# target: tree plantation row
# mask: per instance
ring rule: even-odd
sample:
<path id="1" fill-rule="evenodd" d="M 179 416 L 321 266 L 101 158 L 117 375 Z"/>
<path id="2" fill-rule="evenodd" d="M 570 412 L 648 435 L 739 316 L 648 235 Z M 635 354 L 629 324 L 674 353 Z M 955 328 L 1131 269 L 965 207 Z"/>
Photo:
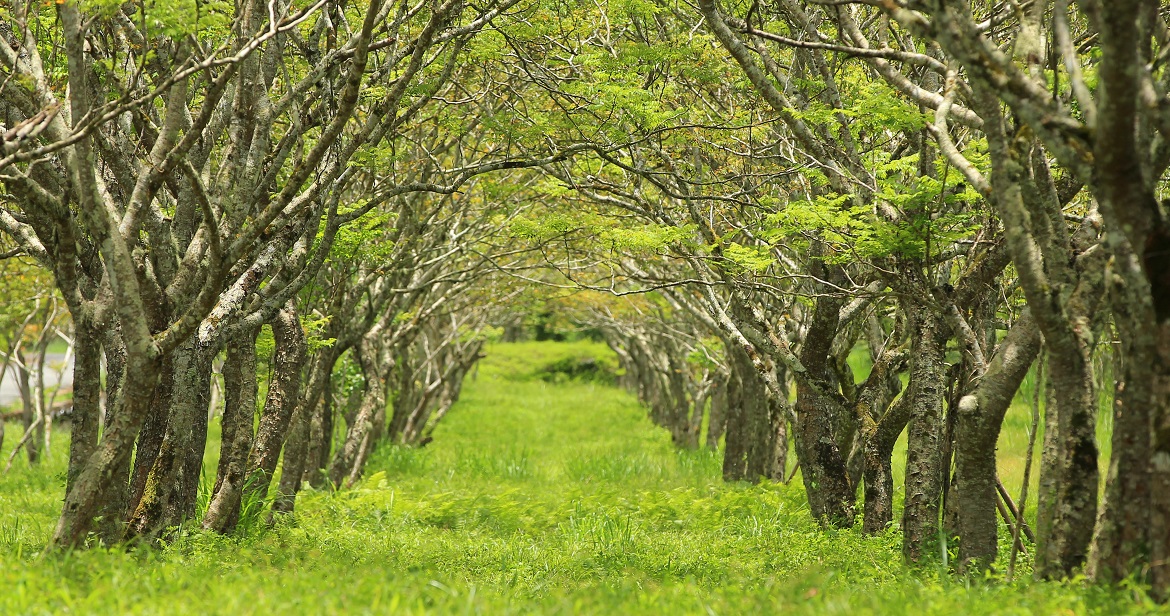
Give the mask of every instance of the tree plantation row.
<path id="1" fill-rule="evenodd" d="M 1164 183 L 1170 156 L 1170 5 L 1148 0 L 919 1 L 557 0 L 286 1 L 158 0 L 152 3 L 73 0 L 46 4 L 5 3 L 0 22 L 0 183 L 2 366 L 19 377 L 27 459 L 46 446 L 57 409 L 46 352 L 62 338 L 73 366 L 68 471 L 52 548 L 164 540 L 181 524 L 231 534 L 244 510 L 263 504 L 274 518 L 292 512 L 302 486 L 345 488 L 359 479 L 373 449 L 385 443 L 422 447 L 456 400 L 486 341 L 563 318 L 604 338 L 621 360 L 620 378 L 680 448 L 722 445 L 726 481 L 801 480 L 813 518 L 826 528 L 900 529 L 907 563 L 943 561 L 958 573 L 978 573 L 1028 550 L 1038 577 L 1147 584 L 1156 598 L 1170 596 L 1170 229 Z M 1007 411 L 1028 373 L 1037 376 L 1023 486 L 1000 482 L 995 451 Z M 220 413 L 219 467 L 205 505 L 199 503 L 199 479 L 212 419 Z M 895 487 L 894 444 L 905 435 L 904 486 Z"/>

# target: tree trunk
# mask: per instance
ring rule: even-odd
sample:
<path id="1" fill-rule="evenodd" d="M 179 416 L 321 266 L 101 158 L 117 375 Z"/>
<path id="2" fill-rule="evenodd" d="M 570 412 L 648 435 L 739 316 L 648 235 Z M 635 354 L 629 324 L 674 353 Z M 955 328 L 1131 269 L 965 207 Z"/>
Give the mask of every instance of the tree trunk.
<path id="1" fill-rule="evenodd" d="M 16 369 L 16 381 L 22 404 L 22 419 L 24 431 L 22 439 L 25 443 L 25 451 L 30 464 L 37 464 L 39 460 L 41 428 L 38 418 L 31 385 L 31 372 L 29 368 L 29 358 L 23 352 L 18 350 L 16 354 L 19 364 Z M 35 433 L 29 436 L 30 431 Z"/>
<path id="2" fill-rule="evenodd" d="M 989 84 L 977 84 L 977 100 L 983 115 L 992 163 L 991 181 L 997 209 L 1004 221 L 1006 245 L 1017 270 L 1031 314 L 1041 330 L 1048 355 L 1048 382 L 1038 501 L 1036 575 L 1045 579 L 1071 576 L 1084 561 L 1093 530 L 1098 490 L 1097 452 L 1094 433 L 1097 408 L 1090 357 L 1093 321 L 1102 289 L 1103 264 L 1094 267 L 1089 247 L 1077 253 L 1074 238 L 1070 238 L 1044 151 L 1032 140 L 1009 137 L 997 93 Z"/>
<path id="3" fill-rule="evenodd" d="M 734 353 L 729 345 L 728 355 L 730 368 L 730 373 L 727 379 L 724 398 L 726 402 L 725 421 L 725 447 L 722 467 L 723 481 L 739 481 L 747 478 L 746 459 L 750 428 L 750 414 L 744 403 L 743 371 L 738 362 L 734 360 Z M 750 373 L 747 378 L 753 378 Z"/>
<path id="4" fill-rule="evenodd" d="M 123 378 L 119 384 L 117 400 L 112 405 L 112 419 L 108 422 L 101 442 L 75 479 L 72 489 L 67 492 L 62 512 L 50 543 L 56 547 L 77 547 L 82 545 L 104 505 L 116 500 L 125 483 L 134 441 L 149 410 L 158 375 L 158 362 L 149 349 L 136 348 L 127 351 L 124 375 L 133 375 L 133 378 Z M 118 524 L 121 520 L 124 502 L 114 502 L 118 507 Z"/>
<path id="5" fill-rule="evenodd" d="M 83 321 L 75 323 L 74 332 L 75 357 L 73 381 L 73 406 L 71 417 L 70 448 L 66 487 L 67 492 L 71 489 L 82 468 L 97 446 L 99 436 L 101 383 L 100 373 L 101 365 L 101 345 L 98 333 L 93 327 Z"/>
<path id="6" fill-rule="evenodd" d="M 796 447 L 803 480 L 813 517 L 823 524 L 838 527 L 850 527 L 854 522 L 855 491 L 849 480 L 845 457 L 842 453 L 833 427 L 838 424 L 837 415 L 845 412 L 839 392 L 833 390 L 828 362 L 830 350 L 838 328 L 840 308 L 843 302 L 835 296 L 824 294 L 817 298 L 809 328 L 799 358 L 808 374 L 797 380 L 796 424 L 795 429 Z"/>
<path id="7" fill-rule="evenodd" d="M 289 513 L 294 509 L 296 496 L 302 486 L 306 471 L 311 463 L 309 458 L 312 421 L 325 390 L 325 383 L 330 377 L 332 366 L 331 356 L 327 352 L 318 353 L 309 366 L 310 379 L 305 388 L 305 395 L 301 396 L 292 417 L 288 437 L 284 446 L 283 461 L 277 497 L 273 504 L 273 512 Z"/>
<path id="8" fill-rule="evenodd" d="M 325 388 L 320 403 L 315 407 L 310 430 L 310 448 L 308 454 L 308 465 L 305 470 L 305 480 L 313 487 L 317 489 L 325 488 L 329 480 L 327 471 L 332 450 L 334 419 L 332 375 L 326 377 Z"/>
<path id="9" fill-rule="evenodd" d="M 176 356 L 190 353 L 190 346 L 182 346 L 171 355 L 161 360 L 159 381 L 153 394 L 152 411 L 147 417 L 138 436 L 135 449 L 133 469 L 130 477 L 128 507 L 124 515 L 128 520 L 136 512 L 143 498 L 149 478 L 166 436 L 168 424 L 171 420 L 171 414 L 177 410 L 173 396 L 176 377 L 175 368 Z"/>
<path id="10" fill-rule="evenodd" d="M 909 388 L 905 395 L 910 395 L 903 517 L 903 554 L 908 562 L 917 563 L 933 551 L 939 532 L 939 521 L 944 468 L 942 457 L 945 423 L 943 400 L 946 369 L 944 354 L 946 337 L 944 333 L 945 326 L 927 305 L 908 306 L 907 314 L 910 325 L 911 355 L 911 372 Z"/>
<path id="11" fill-rule="evenodd" d="M 304 331 L 301 326 L 294 302 L 290 300 L 271 322 L 275 345 L 272 362 L 273 366 L 272 376 L 248 465 L 248 477 L 245 487 L 245 498 L 257 495 L 261 498 L 266 498 L 288 431 L 292 415 L 299 397 L 301 373 L 306 357 L 307 348 Z"/>
<path id="12" fill-rule="evenodd" d="M 728 383 L 731 375 L 720 375 L 720 381 L 713 384 L 710 396 L 710 403 L 708 415 L 708 424 L 706 438 L 706 446 L 711 449 L 718 449 L 720 440 L 726 428 L 728 412 Z"/>
<path id="13" fill-rule="evenodd" d="M 870 435 L 866 438 L 864 446 L 864 499 L 863 532 L 867 534 L 876 534 L 884 532 L 893 521 L 893 486 L 892 452 L 899 437 L 905 428 L 910 416 L 909 396 L 904 395 L 887 410 Z"/>
<path id="14" fill-rule="evenodd" d="M 291 419 L 287 437 L 284 447 L 281 476 L 273 506 L 273 513 L 288 513 L 294 510 L 296 496 L 300 489 L 307 462 L 311 410 L 307 404 L 298 403 Z"/>
<path id="15" fill-rule="evenodd" d="M 127 535 L 155 540 L 171 529 L 180 525 L 194 515 L 200 474 L 206 444 L 207 414 L 213 360 L 218 351 L 218 346 L 208 341 L 201 341 L 195 335 L 172 355 L 172 380 L 168 418 L 164 437 L 143 484 L 141 493 L 127 529 Z"/>
<path id="16" fill-rule="evenodd" d="M 253 445 L 255 417 L 258 391 L 255 343 L 259 328 L 229 333 L 223 370 L 225 393 L 225 405 L 221 423 L 221 451 L 215 486 L 202 524 L 204 528 L 225 534 L 232 532 L 238 522 L 249 453 Z"/>
<path id="17" fill-rule="evenodd" d="M 1043 578 L 1060 578 L 1072 575 L 1085 561 L 1093 532 L 1097 509 L 1099 478 L 1095 430 L 1097 405 L 1090 361 L 1082 348 L 1072 353 L 1061 353 L 1062 344 L 1050 344 L 1048 355 L 1047 403 L 1045 407 L 1045 431 L 1038 498 L 1036 573 Z"/>
<path id="18" fill-rule="evenodd" d="M 691 421 L 692 415 L 691 406 L 688 402 L 686 383 L 688 366 L 675 352 L 671 352 L 667 358 L 670 399 L 672 441 L 676 447 L 684 449 L 697 449 L 700 426 Z"/>
<path id="19" fill-rule="evenodd" d="M 786 477 L 786 468 L 788 456 L 788 421 L 791 409 L 787 400 L 782 400 L 772 395 L 765 389 L 769 414 L 769 429 L 766 441 L 766 450 L 767 458 L 764 476 L 775 481 L 784 481 Z"/>
<path id="20" fill-rule="evenodd" d="M 127 456 L 118 463 L 122 465 L 111 471 L 111 475 L 119 479 L 110 483 L 105 494 L 96 531 L 104 544 L 110 545 L 123 539 L 128 512 L 129 492 L 129 480 L 131 468 L 131 457 Z M 126 374 L 127 354 L 121 335 L 121 326 L 116 322 L 111 326 L 106 327 L 102 333 L 102 348 L 106 371 L 105 398 L 106 407 L 103 414 L 102 443 L 115 419 L 115 411 L 127 378 Z"/>
<path id="21" fill-rule="evenodd" d="M 962 569 L 984 570 L 996 560 L 998 546 L 996 446 L 1004 417 L 1020 384 L 1039 353 L 1041 342 L 1040 333 L 1030 315 L 1025 314 L 1010 330 L 998 347 L 978 385 L 973 392 L 963 397 L 959 403 L 955 458 L 955 474 L 958 479 L 957 500 L 960 541 L 959 562 Z"/>
<path id="22" fill-rule="evenodd" d="M 367 458 L 376 441 L 377 426 L 375 424 L 379 409 L 384 409 L 386 405 L 385 390 L 383 380 L 376 372 L 367 375 L 365 388 L 358 411 L 347 432 L 345 441 L 330 467 L 329 477 L 334 486 L 339 487 L 353 483 L 360 476 Z"/>

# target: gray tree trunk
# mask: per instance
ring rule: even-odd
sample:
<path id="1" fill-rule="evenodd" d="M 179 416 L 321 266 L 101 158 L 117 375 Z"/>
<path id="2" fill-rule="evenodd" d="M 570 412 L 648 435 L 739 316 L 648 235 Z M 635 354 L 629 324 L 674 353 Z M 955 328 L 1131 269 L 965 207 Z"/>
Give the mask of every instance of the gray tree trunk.
<path id="1" fill-rule="evenodd" d="M 301 373 L 306 357 L 307 349 L 304 331 L 300 324 L 294 301 L 290 300 L 270 322 L 275 342 L 272 377 L 258 427 L 254 444 L 248 462 L 248 477 L 245 487 L 245 498 L 255 495 L 266 498 L 286 438 L 294 409 L 299 398 Z"/>
<path id="2" fill-rule="evenodd" d="M 249 454 L 253 444 L 258 391 L 255 341 L 260 329 L 254 328 L 230 333 L 227 340 L 223 374 L 225 390 L 225 404 L 221 424 L 221 450 L 215 486 L 202 524 L 204 528 L 226 534 L 233 531 L 238 522 Z"/>
<path id="3" fill-rule="evenodd" d="M 955 457 L 955 472 L 959 486 L 956 494 L 960 539 L 959 563 L 961 568 L 980 570 L 989 567 L 996 559 L 998 547 L 996 446 L 1004 417 L 1019 386 L 1040 351 L 1041 339 L 1039 330 L 1029 315 L 1025 314 L 1011 329 L 1000 344 L 975 390 L 959 402 Z"/>
<path id="4" fill-rule="evenodd" d="M 912 305 L 907 308 L 911 345 L 910 358 L 909 409 L 903 519 L 903 553 L 907 561 L 915 564 L 933 553 L 938 540 L 944 468 L 942 458 L 945 421 L 943 402 L 946 367 L 944 356 L 946 336 L 942 318 L 925 305 Z"/>

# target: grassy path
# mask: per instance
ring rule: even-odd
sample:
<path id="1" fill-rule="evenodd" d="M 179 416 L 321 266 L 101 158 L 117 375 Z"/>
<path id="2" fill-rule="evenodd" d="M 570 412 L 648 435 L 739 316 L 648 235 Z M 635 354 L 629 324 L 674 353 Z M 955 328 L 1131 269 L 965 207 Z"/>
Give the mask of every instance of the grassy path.
<path id="1" fill-rule="evenodd" d="M 1131 598 L 1060 585 L 964 585 L 934 571 L 911 573 L 901 567 L 896 533 L 869 539 L 854 531 L 825 532 L 814 528 L 799 487 L 728 485 L 720 481 L 717 452 L 675 452 L 666 433 L 651 426 L 638 402 L 617 389 L 580 383 L 548 384 L 529 376 L 537 367 L 566 356 L 607 352 L 597 345 L 535 343 L 494 346 L 430 445 L 420 450 L 383 448 L 370 463 L 365 481 L 355 489 L 336 493 L 309 492 L 299 500 L 297 518 L 269 530 L 256 529 L 236 539 L 189 532 L 164 551 L 93 551 L 61 557 L 37 557 L 58 508 L 64 444 L 44 471 L 17 468 L 0 479 L 0 614 L 73 613 L 245 614 L 290 613 L 418 613 L 487 614 L 526 613 L 704 614 L 793 613 L 1046 614 L 1142 610 Z"/>

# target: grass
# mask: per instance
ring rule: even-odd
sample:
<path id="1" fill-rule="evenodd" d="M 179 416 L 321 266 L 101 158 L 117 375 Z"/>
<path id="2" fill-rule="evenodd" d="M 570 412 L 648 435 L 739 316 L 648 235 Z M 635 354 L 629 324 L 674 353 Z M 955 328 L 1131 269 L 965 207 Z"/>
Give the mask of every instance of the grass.
<path id="1" fill-rule="evenodd" d="M 60 504 L 65 448 L 62 442 L 42 468 L 30 469 L 21 461 L 0 482 L 0 613 L 262 614 L 281 610 L 294 613 L 613 614 L 726 614 L 759 613 L 832 614 L 1032 614 L 1141 613 L 1157 611 L 1137 590 L 1107 591 L 1073 583 L 957 579 L 934 568 L 910 570 L 902 566 L 897 532 L 866 538 L 856 530 L 822 531 L 811 521 L 800 486 L 723 484 L 718 451 L 676 452 L 665 432 L 650 425 L 643 408 L 624 391 L 578 382 L 550 384 L 532 376 L 539 367 L 569 356 L 607 354 L 601 345 L 582 342 L 496 345 L 466 385 L 463 398 L 435 433 L 435 441 L 424 449 L 384 448 L 371 460 L 364 482 L 349 491 L 304 493 L 296 516 L 270 529 L 254 528 L 234 538 L 188 531 L 163 550 L 93 550 L 68 554 L 40 554 Z"/>

